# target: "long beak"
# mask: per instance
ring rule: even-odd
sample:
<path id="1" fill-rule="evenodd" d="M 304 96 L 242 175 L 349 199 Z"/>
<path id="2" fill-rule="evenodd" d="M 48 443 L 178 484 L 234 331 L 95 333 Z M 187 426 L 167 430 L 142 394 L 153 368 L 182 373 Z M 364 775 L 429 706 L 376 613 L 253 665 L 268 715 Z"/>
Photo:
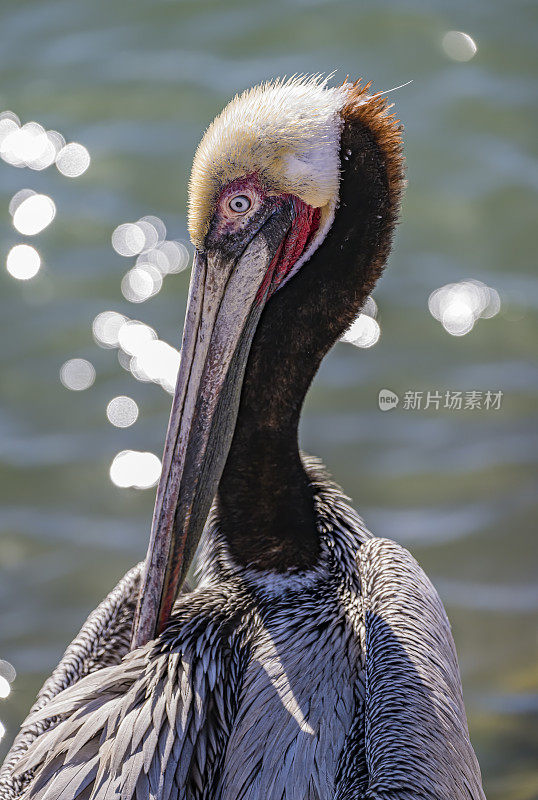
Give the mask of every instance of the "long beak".
<path id="1" fill-rule="evenodd" d="M 239 256 L 220 252 L 196 253 L 193 267 L 177 385 L 172 407 L 164 452 L 161 479 L 158 487 L 150 540 L 133 629 L 132 647 L 141 646 L 160 633 L 170 616 L 173 605 L 193 557 L 221 477 L 233 436 L 245 368 L 254 333 L 266 300 L 272 288 L 271 281 L 280 248 L 291 223 L 290 207 L 284 205 L 270 215 Z"/>

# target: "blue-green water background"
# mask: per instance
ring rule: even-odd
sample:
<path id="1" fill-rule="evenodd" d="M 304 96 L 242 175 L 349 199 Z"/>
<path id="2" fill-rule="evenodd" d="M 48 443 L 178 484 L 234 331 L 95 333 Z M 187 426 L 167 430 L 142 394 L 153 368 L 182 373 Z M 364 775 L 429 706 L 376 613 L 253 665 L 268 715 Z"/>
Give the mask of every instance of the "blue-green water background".
<path id="1" fill-rule="evenodd" d="M 119 489 L 111 483 L 107 471 L 114 454 L 127 447 L 160 453 L 171 398 L 157 386 L 138 383 L 119 366 L 114 351 L 98 349 L 91 336 L 91 320 L 100 311 L 113 308 L 155 326 L 161 337 L 179 344 L 189 273 L 167 278 L 161 294 L 136 308 L 121 297 L 120 280 L 129 265 L 110 248 L 110 233 L 117 224 L 151 213 L 163 217 L 171 235 L 186 241 L 186 183 L 194 148 L 204 127 L 236 90 L 275 75 L 338 69 L 337 78 L 365 75 L 380 89 L 415 81 L 392 96 L 405 127 L 409 185 L 393 256 L 376 293 L 382 337 L 370 351 L 339 344 L 326 360 L 308 397 L 302 427 L 302 447 L 321 456 L 375 533 L 402 541 L 419 559 L 439 589 L 450 616 L 459 653 L 472 738 L 479 756 L 489 800 L 538 798 L 536 659 L 536 392 L 537 369 L 533 364 L 538 298 L 536 277 L 538 13 L 535 5 L 524 1 L 378 2 L 166 2 L 162 0 L 3 0 L 0 10 L 0 107 L 54 129 L 89 148 L 93 164 L 84 176 L 70 181 L 51 168 L 40 173 L 0 163 L 0 257 L 23 238 L 12 227 L 7 204 L 17 189 L 29 187 L 55 198 L 56 220 L 33 240 L 46 266 L 32 282 L 18 282 L 0 268 L 0 652 L 19 672 L 10 697 L 0 704 L 5 750 L 35 693 L 90 610 L 145 550 L 154 492 Z M 462 337 L 451 337 L 428 312 L 427 297 L 436 287 L 465 278 L 478 278 L 501 292 L 502 312 Z M 501 411 L 378 411 L 376 394 L 381 390 L 503 390 Z M 98 378 L 90 391 L 67 391 L 57 378 L 61 363 L 78 355 L 95 363 Z M 105 421 L 105 404 L 118 393 L 135 397 L 142 413 L 133 428 L 118 430 Z M 479 48 L 468 63 L 451 62 L 440 46 L 443 34 L 451 28 L 471 34 Z"/>

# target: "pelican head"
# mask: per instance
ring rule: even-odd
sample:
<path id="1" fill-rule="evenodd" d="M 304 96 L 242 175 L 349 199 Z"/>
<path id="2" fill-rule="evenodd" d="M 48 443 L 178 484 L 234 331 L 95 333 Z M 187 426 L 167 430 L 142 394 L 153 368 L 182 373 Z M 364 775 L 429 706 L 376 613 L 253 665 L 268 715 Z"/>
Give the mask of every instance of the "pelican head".
<path id="1" fill-rule="evenodd" d="M 360 249 L 365 264 L 334 329 L 326 332 L 326 351 L 352 320 L 380 271 L 388 252 L 403 180 L 399 125 L 387 112 L 387 102 L 357 82 L 330 88 L 326 80 L 316 76 L 261 84 L 234 98 L 208 128 L 196 152 L 189 187 L 189 230 L 195 252 L 177 386 L 170 418 L 143 585 L 135 626 L 134 645 L 142 644 L 162 630 L 190 564 L 218 486 L 234 434 L 246 365 L 254 336 L 265 308 L 292 286 L 303 272 L 308 273 L 314 255 L 319 256 L 329 239 L 343 252 L 352 245 Z M 364 150 L 372 140 L 381 165 L 373 178 L 368 171 L 368 153 L 356 153 L 347 147 L 351 130 Z M 355 208 L 353 198 L 342 196 L 342 176 L 347 166 L 354 171 L 362 208 Z M 328 286 L 339 274 L 338 264 L 324 263 Z M 360 186 L 362 172 L 373 185 Z M 371 191 L 381 196 L 375 202 L 369 199 Z M 352 154 L 358 166 L 346 164 Z M 355 238 L 345 231 L 359 230 Z"/>

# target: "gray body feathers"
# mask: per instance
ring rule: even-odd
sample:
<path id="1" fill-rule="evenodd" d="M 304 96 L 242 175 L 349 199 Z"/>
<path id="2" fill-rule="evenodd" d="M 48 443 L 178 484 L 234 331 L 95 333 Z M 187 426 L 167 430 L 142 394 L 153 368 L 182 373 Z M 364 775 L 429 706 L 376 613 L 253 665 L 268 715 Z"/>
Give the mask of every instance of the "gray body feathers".
<path id="1" fill-rule="evenodd" d="M 135 567 L 92 615 L 39 696 L 0 773 L 0 800 L 283 800 L 477 800 L 484 798 L 479 769 L 468 735 L 455 650 L 445 612 L 432 585 L 409 553 L 391 541 L 372 538 L 336 488 L 319 479 L 315 485 L 322 548 L 316 568 L 297 574 L 271 574 L 242 569 L 233 563 L 215 522 L 209 523 L 202 557 L 201 582 L 195 591 L 178 598 L 171 622 L 161 637 L 128 654 L 127 650 L 140 569 Z"/>
<path id="2" fill-rule="evenodd" d="M 133 614 L 136 606 L 141 571 L 143 565 L 142 561 L 127 573 L 118 584 L 90 615 L 77 636 L 68 647 L 57 667 L 42 687 L 0 770 L 0 800 L 18 800 L 31 776 L 31 771 L 15 776 L 14 771 L 20 759 L 40 734 L 51 727 L 52 718 L 29 724 L 30 718 L 60 692 L 78 681 L 83 677 L 111 664 L 117 664 L 129 650 Z"/>

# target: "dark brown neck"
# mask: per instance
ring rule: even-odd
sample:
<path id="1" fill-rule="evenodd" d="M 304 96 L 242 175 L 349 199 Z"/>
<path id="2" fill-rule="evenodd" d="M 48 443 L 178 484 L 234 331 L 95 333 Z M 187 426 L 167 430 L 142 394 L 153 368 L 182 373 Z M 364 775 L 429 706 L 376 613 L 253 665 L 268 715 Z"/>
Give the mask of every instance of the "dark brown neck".
<path id="1" fill-rule="evenodd" d="M 298 424 L 305 395 L 323 357 L 353 321 L 380 274 L 389 251 L 398 208 L 399 190 L 390 180 L 386 166 L 387 152 L 363 121 L 355 119 L 346 121 L 342 132 L 341 149 L 342 176 L 339 208 L 326 239 L 306 264 L 269 301 L 262 315 L 250 352 L 233 441 L 219 487 L 217 506 L 220 527 L 226 537 L 234 560 L 246 566 L 279 571 L 310 568 L 315 562 L 320 547 L 310 482 L 301 462 L 298 445 Z"/>

